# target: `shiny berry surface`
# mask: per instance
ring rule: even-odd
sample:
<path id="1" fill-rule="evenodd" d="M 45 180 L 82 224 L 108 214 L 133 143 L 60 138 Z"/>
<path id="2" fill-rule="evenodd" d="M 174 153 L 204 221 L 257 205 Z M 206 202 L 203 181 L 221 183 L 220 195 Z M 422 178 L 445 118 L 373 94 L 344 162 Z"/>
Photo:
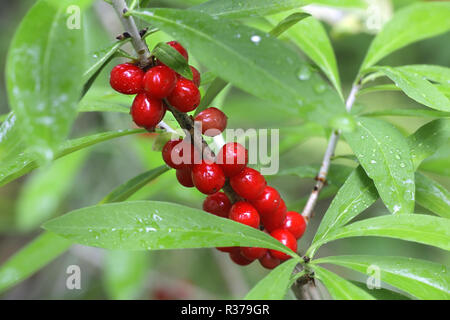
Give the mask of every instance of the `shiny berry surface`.
<path id="1" fill-rule="evenodd" d="M 279 194 L 277 190 L 270 186 L 266 186 L 263 191 L 262 194 L 255 199 L 251 202 L 261 215 L 267 215 L 276 211 L 280 205 L 281 199 Z"/>
<path id="2" fill-rule="evenodd" d="M 265 255 L 261 258 L 259 259 L 260 265 L 267 269 L 273 269 L 278 266 L 281 262 L 281 260 L 277 258 L 275 258 L 267 251 Z"/>
<path id="3" fill-rule="evenodd" d="M 225 176 L 222 170 L 218 165 L 214 163 L 203 162 L 200 164 L 194 164 L 192 171 L 192 179 L 195 186 L 199 191 L 205 194 L 213 194 L 219 191 L 224 186 L 225 182 Z"/>
<path id="4" fill-rule="evenodd" d="M 166 66 L 154 66 L 146 72 L 143 80 L 145 92 L 151 97 L 161 99 L 166 98 L 174 89 L 177 82 L 177 78 L 176 74 L 173 70 Z"/>
<path id="5" fill-rule="evenodd" d="M 241 247 L 241 254 L 246 258 L 250 260 L 251 260 L 259 259 L 265 256 L 267 252 L 267 249 L 265 248 L 253 247 Z"/>
<path id="6" fill-rule="evenodd" d="M 223 132 L 227 125 L 227 116 L 220 110 L 214 107 L 210 107 L 202 111 L 195 117 L 195 121 L 201 123 L 201 131 L 204 135 L 212 137 L 217 135 Z"/>
<path id="7" fill-rule="evenodd" d="M 284 229 L 276 229 L 270 233 L 270 235 L 295 252 L 297 251 L 297 239 L 288 231 Z M 292 257 L 284 253 L 273 249 L 269 249 L 270 254 L 275 258 L 282 260 L 286 260 Z"/>
<path id="8" fill-rule="evenodd" d="M 113 89 L 123 94 L 135 94 L 140 93 L 143 89 L 143 84 L 144 72 L 138 67 L 130 63 L 126 63 L 124 64 L 120 64 L 116 66 L 111 70 L 110 77 L 110 84 Z"/>
<path id="9" fill-rule="evenodd" d="M 281 200 L 281 202 L 277 209 L 277 210 L 268 214 L 261 214 L 261 220 L 266 230 L 270 232 L 274 230 L 282 227 L 285 220 L 287 209 L 285 204 L 283 200 Z"/>
<path id="10" fill-rule="evenodd" d="M 286 216 L 282 227 L 287 230 L 297 239 L 299 239 L 304 233 L 306 229 L 306 224 L 305 220 L 302 215 L 297 212 L 293 211 L 287 211 Z"/>
<path id="11" fill-rule="evenodd" d="M 233 249 L 229 254 L 230 257 L 233 262 L 239 265 L 243 266 L 248 265 L 254 261 L 248 259 L 241 255 L 240 248 L 236 247 L 237 248 L 233 248 Z"/>
<path id="12" fill-rule="evenodd" d="M 161 100 L 148 97 L 145 93 L 139 93 L 135 98 L 132 105 L 130 112 L 133 119 L 137 126 L 142 127 L 149 129 L 154 128 L 163 118 L 165 114 L 166 110 L 162 104 Z"/>
<path id="13" fill-rule="evenodd" d="M 259 215 L 257 211 L 250 203 L 242 201 L 237 201 L 231 208 L 229 214 L 229 218 L 234 221 L 241 223 L 254 228 L 258 228 L 260 223 L 260 219 Z"/>
<path id="14" fill-rule="evenodd" d="M 171 140 L 167 142 L 164 146 L 162 151 L 162 155 L 163 159 L 168 166 L 175 169 L 181 169 L 187 167 L 192 167 L 198 155 L 194 147 L 190 142 L 186 140 L 179 139 L 177 140 Z"/>
<path id="15" fill-rule="evenodd" d="M 217 192 L 217 193 L 207 196 L 203 203 L 203 210 L 205 211 L 221 217 L 227 218 L 231 207 L 231 202 L 225 193 L 221 192 Z"/>
<path id="16" fill-rule="evenodd" d="M 167 42 L 167 44 L 174 48 L 176 50 L 188 61 L 188 53 L 187 51 L 179 42 L 175 41 L 169 41 L 171 42 Z"/>
<path id="17" fill-rule="evenodd" d="M 226 176 L 230 177 L 236 175 L 242 171 L 246 166 L 248 162 L 248 152 L 244 146 L 239 143 L 235 142 L 227 143 L 222 147 L 217 156 L 217 161 L 221 166 Z"/>
<path id="18" fill-rule="evenodd" d="M 176 171 L 176 176 L 179 183 L 185 187 L 192 188 L 190 187 L 194 187 L 194 185 L 192 179 L 192 175 L 191 168 L 189 167 L 184 167 L 186 168 L 178 169 Z"/>
<path id="19" fill-rule="evenodd" d="M 230 183 L 234 191 L 240 196 L 248 200 L 253 200 L 257 198 L 261 195 L 264 190 L 266 186 L 266 182 L 264 177 L 257 171 L 252 168 L 246 167 L 239 174 L 235 175 L 230 178 Z"/>
<path id="20" fill-rule="evenodd" d="M 193 82 L 189 80 L 182 78 L 178 78 L 176 85 L 171 94 L 167 97 L 168 101 L 173 107 L 182 112 L 188 112 L 192 111 L 199 105 L 201 97 L 200 92 Z"/>

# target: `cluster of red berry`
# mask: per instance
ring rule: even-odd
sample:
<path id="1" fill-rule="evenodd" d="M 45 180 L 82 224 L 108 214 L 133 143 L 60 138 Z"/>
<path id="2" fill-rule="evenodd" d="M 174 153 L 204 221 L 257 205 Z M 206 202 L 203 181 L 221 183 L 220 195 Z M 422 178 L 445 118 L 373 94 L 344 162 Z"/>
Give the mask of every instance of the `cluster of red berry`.
<path id="1" fill-rule="evenodd" d="M 162 152 L 163 161 L 170 167 L 176 169 L 176 176 L 181 185 L 188 187 L 195 187 L 201 192 L 208 195 L 203 203 L 203 209 L 207 212 L 256 228 L 263 230 L 295 252 L 297 248 L 297 241 L 303 234 L 306 228 L 306 222 L 299 213 L 287 210 L 286 204 L 276 189 L 267 185 L 265 178 L 260 172 L 247 166 L 248 162 L 248 152 L 244 146 L 235 142 L 225 144 L 213 160 L 204 159 L 189 138 L 168 141 L 164 146 Z M 165 107 L 161 100 L 167 97 L 167 102 L 180 112 L 188 112 L 194 110 L 200 102 L 200 94 L 198 90 L 200 75 L 196 69 L 191 67 L 194 76 L 192 81 L 185 79 L 160 62 L 145 72 L 133 64 L 124 64 L 116 66 L 111 73 L 111 86 L 121 93 L 137 95 L 131 108 L 131 114 L 135 123 L 139 126 L 149 129 L 154 128 L 162 119 L 165 113 Z M 272 269 L 291 257 L 280 251 L 256 247 L 222 247 L 216 249 L 229 253 L 231 260 L 240 265 L 247 265 L 258 259 L 265 268 Z M 227 116 L 217 108 L 208 108 L 198 114 L 194 121 L 201 124 L 202 134 L 213 136 L 221 133 L 227 125 Z M 228 182 L 238 199 L 234 204 L 227 195 L 220 191 Z M 178 42 L 169 42 L 169 44 L 188 60 L 188 53 Z"/>

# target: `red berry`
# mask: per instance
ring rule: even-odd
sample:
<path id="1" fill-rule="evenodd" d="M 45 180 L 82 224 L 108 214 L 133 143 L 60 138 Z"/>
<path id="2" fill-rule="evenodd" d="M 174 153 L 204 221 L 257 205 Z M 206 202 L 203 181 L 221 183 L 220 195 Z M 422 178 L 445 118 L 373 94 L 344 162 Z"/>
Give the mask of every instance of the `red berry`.
<path id="1" fill-rule="evenodd" d="M 281 200 L 280 196 L 277 190 L 267 185 L 262 193 L 262 194 L 252 201 L 252 203 L 261 215 L 267 215 L 276 211 L 278 208 L 280 204 Z"/>
<path id="2" fill-rule="evenodd" d="M 242 201 L 237 201 L 231 208 L 229 214 L 229 218 L 234 221 L 241 223 L 254 228 L 258 228 L 260 223 L 260 219 L 259 215 L 257 211 L 250 203 Z"/>
<path id="3" fill-rule="evenodd" d="M 203 162 L 200 164 L 194 164 L 192 171 L 192 179 L 195 186 L 199 191 L 205 194 L 213 194 L 219 191 L 224 186 L 225 182 L 225 176 L 222 170 L 218 165 L 214 163 Z"/>
<path id="4" fill-rule="evenodd" d="M 193 77 L 192 82 L 198 87 L 200 86 L 201 80 L 201 76 L 199 72 L 195 67 L 191 66 L 190 65 L 191 72 L 192 70 Z"/>
<path id="5" fill-rule="evenodd" d="M 146 72 L 144 78 L 144 89 L 148 95 L 154 98 L 162 99 L 167 97 L 173 90 L 177 82 L 177 78 L 176 74 L 173 70 L 166 66 L 161 65 L 153 67 Z"/>
<path id="6" fill-rule="evenodd" d="M 249 264 L 254 261 L 252 260 L 250 260 L 241 255 L 240 249 L 239 247 L 235 247 L 229 254 L 232 261 L 239 265 L 240 265 L 244 266 Z"/>
<path id="7" fill-rule="evenodd" d="M 236 175 L 242 171 L 246 166 L 248 162 L 248 152 L 245 147 L 240 144 L 236 142 L 231 142 L 224 145 L 219 152 L 217 156 L 217 161 L 221 166 L 226 176 L 230 177 Z"/>
<path id="8" fill-rule="evenodd" d="M 176 175 L 177 179 L 181 185 L 182 185 L 189 188 L 194 186 L 192 179 L 192 175 L 191 168 L 189 167 L 184 167 L 186 168 L 178 169 L 176 171 Z"/>
<path id="9" fill-rule="evenodd" d="M 260 264 L 265 268 L 268 269 L 273 269 L 278 266 L 281 262 L 280 259 L 276 258 L 275 258 L 267 251 L 263 257 L 259 259 Z"/>
<path id="10" fill-rule="evenodd" d="M 200 93 L 198 89 L 192 81 L 180 77 L 177 81 L 176 85 L 172 92 L 168 97 L 168 101 L 173 107 L 182 112 L 189 112 L 195 109 L 199 105 L 201 97 Z"/>
<path id="11" fill-rule="evenodd" d="M 257 198 L 261 195 L 264 190 L 266 183 L 265 178 L 257 171 L 251 168 L 245 167 L 239 174 L 235 175 L 230 178 L 230 182 L 233 189 L 238 195 L 248 200 L 253 200 Z"/>
<path id="12" fill-rule="evenodd" d="M 241 247 L 241 254 L 246 258 L 250 260 L 253 260 L 262 258 L 267 253 L 267 249 L 266 248 L 252 247 Z"/>
<path id="13" fill-rule="evenodd" d="M 302 215 L 297 212 L 293 211 L 287 211 L 285 219 L 283 223 L 283 228 L 287 230 L 297 239 L 299 239 L 304 233 L 306 229 L 306 224 L 305 220 Z"/>
<path id="14" fill-rule="evenodd" d="M 191 167 L 198 156 L 198 154 L 193 145 L 187 140 L 177 139 L 179 140 L 171 140 L 166 143 L 162 151 L 162 155 L 163 159 L 168 166 L 175 169 L 181 169 L 187 167 Z"/>
<path id="15" fill-rule="evenodd" d="M 229 253 L 233 251 L 234 247 L 217 247 L 216 249 L 222 252 Z"/>
<path id="16" fill-rule="evenodd" d="M 188 53 L 187 51 L 179 42 L 175 41 L 169 41 L 171 42 L 167 42 L 167 44 L 174 48 L 176 50 L 188 61 Z"/>
<path id="17" fill-rule="evenodd" d="M 276 229 L 270 233 L 270 235 L 295 252 L 297 251 L 297 239 L 288 231 L 284 229 Z M 269 249 L 270 254 L 275 258 L 277 258 L 281 260 L 286 260 L 292 257 L 284 253 L 273 249 Z"/>
<path id="18" fill-rule="evenodd" d="M 126 94 L 137 94 L 143 90 L 143 84 L 144 72 L 138 67 L 130 63 L 126 63 L 124 64 L 120 64 L 116 66 L 111 70 L 110 77 L 110 84 L 113 89 L 121 93 Z"/>
<path id="19" fill-rule="evenodd" d="M 135 98 L 132 105 L 130 113 L 133 119 L 137 126 L 143 127 L 149 129 L 154 128 L 163 118 L 165 114 L 166 110 L 162 104 L 161 100 L 148 97 L 145 93 L 139 93 Z"/>
<path id="20" fill-rule="evenodd" d="M 221 110 L 211 107 L 204 110 L 197 115 L 195 119 L 196 122 L 200 122 L 202 126 L 201 127 L 202 134 L 212 137 L 217 135 L 221 133 L 226 128 L 227 122 L 227 117 Z"/>
<path id="21" fill-rule="evenodd" d="M 203 210 L 205 211 L 221 217 L 227 218 L 231 207 L 231 202 L 225 193 L 221 192 L 217 192 L 217 193 L 207 196 L 203 203 Z"/>
<path id="22" fill-rule="evenodd" d="M 276 229 L 282 228 L 284 220 L 285 220 L 286 214 L 287 209 L 284 201 L 282 199 L 279 206 L 274 212 L 267 214 L 261 215 L 261 219 L 262 223 L 266 229 L 270 232 Z"/>

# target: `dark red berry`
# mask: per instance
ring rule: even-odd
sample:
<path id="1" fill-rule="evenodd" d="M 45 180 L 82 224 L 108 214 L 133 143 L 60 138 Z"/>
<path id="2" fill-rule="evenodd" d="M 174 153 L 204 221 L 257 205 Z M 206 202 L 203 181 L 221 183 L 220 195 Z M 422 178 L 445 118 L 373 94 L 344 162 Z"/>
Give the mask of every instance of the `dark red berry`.
<path id="1" fill-rule="evenodd" d="M 241 254 L 246 258 L 250 260 L 253 260 L 262 258 L 267 253 L 267 249 L 266 248 L 252 247 L 241 247 Z"/>
<path id="2" fill-rule="evenodd" d="M 297 239 L 288 231 L 284 229 L 276 229 L 270 233 L 270 235 L 295 252 L 297 251 Z M 290 258 L 292 257 L 280 251 L 275 250 L 273 249 L 269 249 L 270 254 L 275 258 L 282 260 L 286 260 Z"/>
<path id="3" fill-rule="evenodd" d="M 268 214 L 261 214 L 261 219 L 262 223 L 266 229 L 270 232 L 276 229 L 281 228 L 283 227 L 283 223 L 285 219 L 287 209 L 284 201 L 282 200 L 281 199 L 279 207 L 273 212 Z"/>
<path id="4" fill-rule="evenodd" d="M 195 121 L 201 123 L 201 130 L 204 135 L 212 137 L 217 135 L 221 133 L 226 128 L 227 122 L 227 117 L 221 110 L 211 107 L 206 109 L 201 112 L 196 116 Z"/>
<path id="5" fill-rule="evenodd" d="M 248 200 L 253 200 L 259 197 L 262 193 L 266 185 L 266 181 L 264 177 L 257 171 L 251 168 L 245 167 L 239 174 L 235 175 L 230 178 L 230 182 L 233 189 L 238 195 Z"/>
<path id="6" fill-rule="evenodd" d="M 110 84 L 113 89 L 121 93 L 126 94 L 137 94 L 143 90 L 143 84 L 144 72 L 138 67 L 130 63 L 126 63 L 124 64 L 120 64 L 116 66 L 111 70 L 110 77 Z"/>
<path id="7" fill-rule="evenodd" d="M 145 93 L 139 93 L 135 98 L 132 105 L 130 113 L 136 125 L 148 129 L 154 128 L 163 118 L 165 114 L 166 110 L 162 104 L 161 100 L 148 97 Z"/>
<path id="8" fill-rule="evenodd" d="M 261 215 L 267 215 L 276 211 L 280 205 L 281 199 L 279 194 L 277 190 L 269 186 L 266 186 L 261 195 L 251 202 Z"/>
<path id="9" fill-rule="evenodd" d="M 193 76 L 192 80 L 194 84 L 198 87 L 200 86 L 201 80 L 201 76 L 199 72 L 195 67 L 191 66 L 190 67 Z M 179 74 L 177 74 L 178 78 L 180 78 L 187 79 L 185 78 Z"/>
<path id="10" fill-rule="evenodd" d="M 275 258 L 267 251 L 265 255 L 261 258 L 259 260 L 260 263 L 264 268 L 269 269 L 273 269 L 278 266 L 281 262 L 280 259 L 276 258 Z"/>
<path id="11" fill-rule="evenodd" d="M 241 223 L 254 228 L 258 228 L 260 224 L 260 219 L 259 215 L 257 211 L 250 203 L 243 201 L 237 201 L 231 208 L 229 214 L 229 218 L 234 221 Z"/>
<path id="12" fill-rule="evenodd" d="M 198 89 L 192 81 L 180 77 L 177 81 L 176 85 L 172 92 L 168 97 L 168 101 L 173 107 L 182 112 L 189 112 L 195 109 L 199 105 L 201 97 L 200 93 Z"/>
<path id="13" fill-rule="evenodd" d="M 167 97 L 173 90 L 177 82 L 177 78 L 176 74 L 173 70 L 166 66 L 161 65 L 153 67 L 146 72 L 144 78 L 144 89 L 148 95 L 154 98 L 162 99 Z"/>
<path id="14" fill-rule="evenodd" d="M 199 191 L 205 194 L 213 194 L 219 191 L 224 186 L 225 182 L 225 176 L 220 166 L 214 163 L 203 162 L 202 163 L 194 165 L 192 171 L 192 179 L 195 186 Z"/>
<path id="15" fill-rule="evenodd" d="M 174 48 L 176 50 L 188 61 L 188 53 L 187 51 L 179 42 L 175 41 L 169 41 L 171 42 L 167 42 L 167 44 Z"/>
<path id="16" fill-rule="evenodd" d="M 253 260 L 250 260 L 241 255 L 240 249 L 239 247 L 235 247 L 229 254 L 232 261 L 237 264 L 243 266 L 247 265 L 253 262 Z"/>
<path id="17" fill-rule="evenodd" d="M 240 144 L 236 142 L 231 142 L 224 145 L 219 152 L 217 156 L 217 161 L 221 166 L 226 176 L 230 177 L 236 175 L 242 171 L 246 166 L 248 162 L 248 152 L 245 147 Z"/>
<path id="18" fill-rule="evenodd" d="M 179 140 L 171 140 L 167 142 L 163 148 L 162 153 L 163 159 L 168 166 L 175 169 L 181 169 L 186 167 L 190 167 L 194 164 L 197 157 L 199 157 L 197 152 L 192 144 L 187 140 L 177 139 Z"/>
<path id="19" fill-rule="evenodd" d="M 283 223 L 283 228 L 287 230 L 297 239 L 299 239 L 304 233 L 306 229 L 306 224 L 305 220 L 302 215 L 297 212 L 293 211 L 287 211 L 285 219 Z"/>
<path id="20" fill-rule="evenodd" d="M 178 169 L 176 171 L 176 175 L 177 179 L 181 185 L 182 185 L 189 188 L 194 186 L 192 179 L 192 175 L 191 168 L 189 167 L 184 167 L 186 168 Z"/>
<path id="21" fill-rule="evenodd" d="M 229 253 L 232 251 L 233 251 L 234 247 L 217 247 L 216 249 L 222 252 Z"/>
<path id="22" fill-rule="evenodd" d="M 221 217 L 227 218 L 231 207 L 231 202 L 225 193 L 221 192 L 217 192 L 217 193 L 207 196 L 203 203 L 203 210 L 205 211 Z"/>

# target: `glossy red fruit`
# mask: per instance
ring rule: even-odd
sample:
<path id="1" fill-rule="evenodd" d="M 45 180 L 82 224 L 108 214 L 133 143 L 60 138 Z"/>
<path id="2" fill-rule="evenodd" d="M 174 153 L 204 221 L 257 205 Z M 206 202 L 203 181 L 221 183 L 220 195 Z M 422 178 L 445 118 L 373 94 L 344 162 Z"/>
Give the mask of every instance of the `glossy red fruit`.
<path id="1" fill-rule="evenodd" d="M 234 248 L 233 249 L 229 254 L 232 261 L 237 264 L 243 266 L 247 265 L 253 262 L 253 260 L 250 260 L 241 255 L 240 248 L 238 247 Z"/>
<path id="2" fill-rule="evenodd" d="M 207 196 L 203 203 L 203 210 L 205 211 L 221 217 L 227 218 L 231 207 L 231 202 L 225 193 L 221 192 L 217 192 L 217 193 Z"/>
<path id="3" fill-rule="evenodd" d="M 288 231 L 284 229 L 276 229 L 270 233 L 270 235 L 295 252 L 297 251 L 297 239 Z M 275 258 L 282 260 L 286 260 L 292 257 L 284 253 L 273 249 L 269 249 L 270 254 Z"/>
<path id="4" fill-rule="evenodd" d="M 241 247 L 241 254 L 246 258 L 250 260 L 253 260 L 262 258 L 267 253 L 267 249 L 266 248 L 252 247 Z"/>
<path id="5" fill-rule="evenodd" d="M 229 218 L 234 221 L 241 223 L 254 228 L 258 228 L 260 224 L 260 219 L 259 215 L 257 211 L 250 203 L 243 201 L 237 201 L 231 208 L 229 214 Z"/>
<path id="6" fill-rule="evenodd" d="M 287 230 L 297 239 L 299 239 L 304 233 L 306 229 L 306 224 L 305 220 L 302 215 L 297 212 L 293 211 L 288 211 L 287 213 L 286 211 L 286 216 L 282 227 Z"/>
<path id="7" fill-rule="evenodd" d="M 225 176 L 220 166 L 214 163 L 202 162 L 202 163 L 194 165 L 192 171 L 192 179 L 195 186 L 199 191 L 205 194 L 213 194 L 219 191 L 224 186 L 225 182 Z"/>
<path id="8" fill-rule="evenodd" d="M 148 95 L 154 98 L 162 99 L 167 97 L 174 89 L 177 82 L 177 77 L 175 71 L 164 65 L 165 66 L 161 65 L 150 68 L 145 74 L 143 82 L 144 84 L 144 89 Z"/>
<path id="9" fill-rule="evenodd" d="M 177 179 L 182 186 L 190 188 L 195 186 L 194 185 L 192 179 L 192 175 L 191 168 L 189 167 L 184 167 L 186 168 L 178 169 L 176 171 L 176 175 Z"/>
<path id="10" fill-rule="evenodd" d="M 163 118 L 165 114 L 166 110 L 162 104 L 161 100 L 148 97 L 145 93 L 139 93 L 135 98 L 132 105 L 130 112 L 133 119 L 137 126 L 142 127 L 149 129 L 154 128 Z"/>
<path id="11" fill-rule="evenodd" d="M 199 72 L 195 67 L 191 66 L 190 67 L 193 76 L 192 80 L 194 84 L 198 87 L 200 86 L 201 80 L 201 76 Z M 177 74 L 177 77 L 180 78 L 187 79 L 185 78 L 179 74 Z"/>
<path id="12" fill-rule="evenodd" d="M 264 268 L 269 269 L 273 269 L 278 266 L 281 262 L 281 260 L 277 258 L 275 258 L 267 251 L 265 255 L 261 258 L 259 260 L 260 263 Z"/>
<path id="13" fill-rule="evenodd" d="M 277 190 L 270 186 L 266 186 L 263 191 L 261 195 L 251 202 L 261 215 L 267 215 L 276 211 L 281 203 L 281 198 Z"/>
<path id="14" fill-rule="evenodd" d="M 198 89 L 192 81 L 182 78 L 178 78 L 177 82 L 175 87 L 167 99 L 168 101 L 173 107 L 182 112 L 189 112 L 195 109 L 199 105 L 201 97 L 200 93 Z"/>
<path id="15" fill-rule="evenodd" d="M 175 41 L 169 41 L 171 42 L 167 42 L 167 44 L 174 48 L 176 50 L 188 61 L 188 53 L 187 51 L 179 42 Z"/>
<path id="16" fill-rule="evenodd" d="M 231 142 L 224 145 L 219 152 L 217 156 L 217 161 L 221 166 L 226 176 L 230 177 L 236 175 L 242 171 L 246 166 L 248 162 L 248 152 L 246 148 L 242 145 L 236 142 Z"/>
<path id="17" fill-rule="evenodd" d="M 212 137 L 217 135 L 223 132 L 226 127 L 227 123 L 227 116 L 220 110 L 214 107 L 210 107 L 202 111 L 195 117 L 195 121 L 201 123 L 201 131 L 204 135 Z"/>
<path id="18" fill-rule="evenodd" d="M 130 63 L 126 63 L 124 64 L 120 64 L 116 66 L 111 70 L 110 77 L 110 84 L 113 89 L 121 93 L 126 94 L 137 94 L 143 90 L 143 84 L 144 72 L 138 67 Z"/>
<path id="19" fill-rule="evenodd" d="M 217 247 L 216 249 L 222 252 L 229 253 L 233 251 L 234 247 Z"/>
<path id="20" fill-rule="evenodd" d="M 181 169 L 187 167 L 191 167 L 198 156 L 197 152 L 194 147 L 190 142 L 186 140 L 179 139 L 177 140 L 171 140 L 167 142 L 164 146 L 162 151 L 162 155 L 163 159 L 168 166 L 175 169 Z"/>
<path id="21" fill-rule="evenodd" d="M 286 215 L 287 209 L 284 201 L 282 199 L 281 202 L 279 206 L 276 211 L 272 212 L 272 213 L 261 215 L 261 220 L 266 230 L 270 232 L 276 229 L 282 228 Z"/>
<path id="22" fill-rule="evenodd" d="M 239 174 L 235 175 L 230 178 L 230 182 L 233 189 L 238 195 L 248 200 L 253 200 L 257 198 L 261 195 L 264 190 L 266 186 L 266 181 L 264 177 L 257 171 L 252 168 L 246 167 Z"/>

